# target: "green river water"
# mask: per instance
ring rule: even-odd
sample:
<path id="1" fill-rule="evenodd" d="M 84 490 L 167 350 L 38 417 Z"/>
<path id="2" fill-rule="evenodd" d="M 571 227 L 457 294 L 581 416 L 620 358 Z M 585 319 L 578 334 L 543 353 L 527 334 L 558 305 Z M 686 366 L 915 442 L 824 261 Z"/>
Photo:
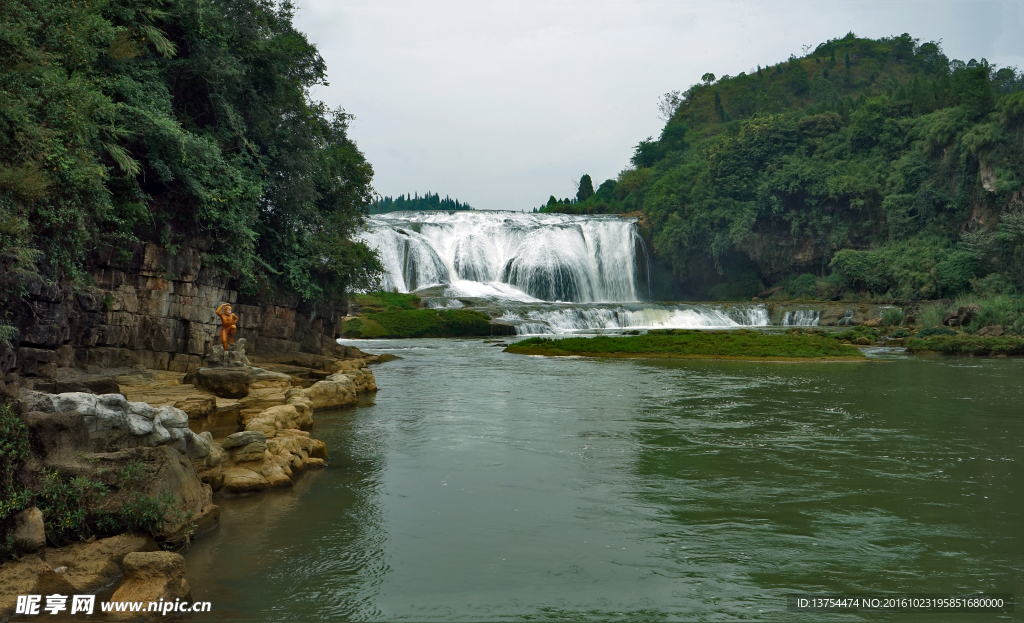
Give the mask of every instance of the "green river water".
<path id="1" fill-rule="evenodd" d="M 211 620 L 280 621 L 591 621 L 615 620 L 922 621 L 1024 620 L 1024 606 L 1010 614 L 788 613 L 788 593 L 992 592 L 1024 594 L 1024 359 L 915 358 L 878 349 L 867 363 L 799 364 L 698 361 L 554 359 L 513 355 L 478 340 L 405 340 L 354 344 L 373 352 L 392 352 L 404 358 L 373 368 L 380 391 L 361 408 L 317 414 L 312 434 L 330 447 L 330 468 L 303 475 L 292 489 L 220 500 L 223 523 L 184 552 L 194 599 L 213 601 Z"/>

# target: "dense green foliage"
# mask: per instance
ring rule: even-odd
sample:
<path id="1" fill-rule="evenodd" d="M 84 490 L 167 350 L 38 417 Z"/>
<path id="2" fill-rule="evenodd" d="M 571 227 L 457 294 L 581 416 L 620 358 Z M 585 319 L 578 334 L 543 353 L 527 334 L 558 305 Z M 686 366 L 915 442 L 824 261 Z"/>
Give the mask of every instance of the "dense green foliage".
<path id="1" fill-rule="evenodd" d="M 828 298 L 854 294 L 912 299 L 949 297 L 968 292 L 1007 294 L 1024 289 L 1024 77 L 1013 68 L 996 68 L 985 61 L 949 61 L 936 43 L 921 43 L 907 35 L 873 41 L 850 35 L 821 44 L 809 55 L 735 77 L 706 74 L 702 83 L 664 97 L 660 106 L 668 120 L 659 138 L 640 142 L 629 167 L 583 202 L 551 200 L 543 210 L 587 213 L 643 211 L 657 254 L 694 293 L 721 298 L 746 298 L 776 284 L 789 293 Z"/>
<path id="2" fill-rule="evenodd" d="M 0 402 L 0 538 L 0 559 L 9 554 L 12 542 L 10 531 L 13 527 L 12 517 L 14 513 L 26 507 L 31 499 L 31 492 L 17 480 L 17 471 L 29 454 L 29 438 L 27 428 L 23 420 L 14 413 L 9 404 Z"/>
<path id="3" fill-rule="evenodd" d="M 908 339 L 906 343 L 906 348 L 908 353 L 931 352 L 955 355 L 1007 355 L 1020 356 L 1024 355 L 1024 338 L 1011 336 L 989 337 L 982 337 L 971 335 L 960 334 L 952 336 L 934 336 L 923 339 L 917 337 Z"/>
<path id="4" fill-rule="evenodd" d="M 396 198 L 385 196 L 378 199 L 370 205 L 370 213 L 375 214 L 399 211 L 414 211 L 441 210 L 456 211 L 474 209 L 469 205 L 448 197 L 441 198 L 438 194 L 428 192 L 422 198 L 417 193 L 412 196 L 400 195 Z"/>
<path id="5" fill-rule="evenodd" d="M 79 277 L 93 254 L 113 250 L 115 259 L 126 260 L 137 241 L 155 241 L 172 247 L 194 243 L 206 248 L 208 259 L 239 278 L 243 292 L 293 291 L 312 301 L 336 300 L 346 288 L 368 286 L 379 268 L 374 253 L 350 239 L 372 199 L 372 169 L 347 135 L 348 115 L 309 98 L 311 88 L 325 83 L 326 67 L 317 50 L 292 26 L 293 4 L 268 0 L 9 0 L 0 7 L 0 277 L 17 270 L 40 271 L 58 281 Z"/>
<path id="6" fill-rule="evenodd" d="M 770 334 L 746 330 L 729 331 L 667 330 L 650 332 L 646 335 L 621 337 L 601 336 L 590 338 L 565 338 L 561 339 L 531 338 L 509 345 L 505 351 L 518 354 L 564 356 L 568 355 L 623 357 L 676 357 L 752 359 L 863 358 L 863 354 L 854 347 L 841 344 L 836 340 L 823 334 L 794 332 L 783 334 Z"/>

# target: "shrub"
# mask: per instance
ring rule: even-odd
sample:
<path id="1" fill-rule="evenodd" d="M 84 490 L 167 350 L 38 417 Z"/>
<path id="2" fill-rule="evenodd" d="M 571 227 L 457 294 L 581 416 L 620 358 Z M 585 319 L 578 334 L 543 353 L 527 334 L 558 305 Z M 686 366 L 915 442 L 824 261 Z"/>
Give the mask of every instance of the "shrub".
<path id="1" fill-rule="evenodd" d="M 898 309 L 888 309 L 883 312 L 881 319 L 883 325 L 889 327 L 898 326 L 903 322 L 904 316 L 902 311 Z"/>
<path id="2" fill-rule="evenodd" d="M 1017 297 L 1002 295 L 996 295 L 988 298 L 966 299 L 957 302 L 960 306 L 969 302 L 976 302 L 981 308 L 981 312 L 964 328 L 972 334 L 982 327 L 993 325 L 1002 325 L 1008 328 L 1013 327 L 1018 320 L 1024 315 L 1024 297 Z"/>
<path id="3" fill-rule="evenodd" d="M 17 471 L 29 452 L 29 442 L 27 428 L 24 422 L 16 415 L 8 404 L 0 403 L 0 538 L 0 556 L 10 552 L 10 540 L 11 518 L 14 513 L 26 507 L 30 500 L 30 491 L 17 481 Z"/>
<path id="4" fill-rule="evenodd" d="M 942 326 L 942 320 L 947 311 L 946 306 L 940 303 L 922 307 L 918 319 L 918 325 L 925 327 L 938 327 Z"/>
<path id="5" fill-rule="evenodd" d="M 86 538 L 90 533 L 87 521 L 90 507 L 97 499 L 105 496 L 107 489 L 106 485 L 80 476 L 64 480 L 56 470 L 43 470 L 41 487 L 36 493 L 36 503 L 43 515 L 47 540 L 56 545 L 63 545 L 72 541 Z"/>

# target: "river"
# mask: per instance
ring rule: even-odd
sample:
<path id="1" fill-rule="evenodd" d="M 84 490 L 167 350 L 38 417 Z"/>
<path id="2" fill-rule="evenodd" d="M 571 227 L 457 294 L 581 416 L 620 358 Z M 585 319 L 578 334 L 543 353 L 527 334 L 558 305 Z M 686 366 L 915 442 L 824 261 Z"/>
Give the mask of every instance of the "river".
<path id="1" fill-rule="evenodd" d="M 947 620 L 932 614 L 808 615 L 786 612 L 787 594 L 798 592 L 997 592 L 1024 595 L 1024 360 L 916 358 L 877 348 L 866 363 L 802 364 L 649 360 L 548 359 L 513 355 L 480 339 L 352 342 L 362 348 L 404 357 L 374 368 L 380 392 L 359 409 L 317 413 L 312 433 L 331 448 L 330 468 L 303 475 L 292 489 L 220 500 L 223 523 L 184 552 L 194 599 L 213 601 L 212 620 L 376 621 L 835 620 Z M 1010 619 L 1016 615 L 985 615 L 986 620 Z"/>

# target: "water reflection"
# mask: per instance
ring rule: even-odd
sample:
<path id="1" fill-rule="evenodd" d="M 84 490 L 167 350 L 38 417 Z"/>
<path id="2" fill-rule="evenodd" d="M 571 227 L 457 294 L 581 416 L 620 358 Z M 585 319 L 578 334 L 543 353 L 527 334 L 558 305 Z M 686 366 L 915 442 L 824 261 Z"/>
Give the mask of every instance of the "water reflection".
<path id="1" fill-rule="evenodd" d="M 1024 435 L 1024 360 L 911 360 L 889 351 L 876 355 L 893 361 L 818 365 L 690 361 L 566 360 L 513 356 L 475 340 L 412 340 L 380 344 L 406 358 L 375 369 L 381 390 L 373 407 L 317 417 L 314 434 L 328 442 L 332 468 L 304 476 L 292 490 L 225 501 L 221 530 L 195 544 L 186 557 L 195 598 L 213 600 L 216 617 L 246 619 L 409 621 L 793 619 L 785 608 L 786 593 L 813 591 L 997 591 L 1024 594 L 1020 440 Z"/>

